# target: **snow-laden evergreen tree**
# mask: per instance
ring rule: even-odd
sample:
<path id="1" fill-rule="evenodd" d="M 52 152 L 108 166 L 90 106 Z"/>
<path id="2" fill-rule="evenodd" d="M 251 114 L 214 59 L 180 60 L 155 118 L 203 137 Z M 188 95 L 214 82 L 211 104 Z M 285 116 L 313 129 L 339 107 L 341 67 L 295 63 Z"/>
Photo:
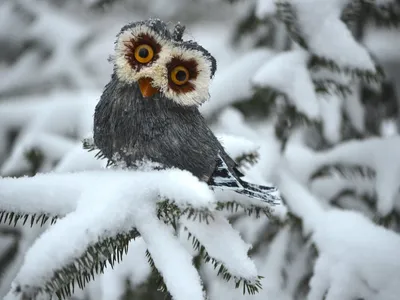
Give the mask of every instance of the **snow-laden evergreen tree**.
<path id="1" fill-rule="evenodd" d="M 398 261 L 400 209 L 399 203 L 400 167 L 398 127 L 399 122 L 400 72 L 399 42 L 400 2 L 396 0 L 343 0 L 173 1 L 48 1 L 7 0 L 0 7 L 1 80 L 0 85 L 0 174 L 1 267 L 0 296 L 10 299 L 38 299 L 52 294 L 59 298 L 84 299 L 185 299 L 311 299 L 373 299 L 386 300 L 397 299 L 400 292 L 400 265 Z M 219 66 L 210 90 L 211 99 L 200 109 L 228 150 L 251 180 L 260 183 L 272 182 L 279 187 L 284 202 L 281 206 L 267 207 L 247 198 L 224 192 L 212 192 L 187 172 L 176 170 L 155 172 L 147 170 L 131 171 L 108 167 L 90 151 L 93 109 L 111 72 L 107 57 L 111 54 L 115 35 L 123 24 L 155 15 L 169 22 L 185 22 L 189 35 L 215 55 Z"/>

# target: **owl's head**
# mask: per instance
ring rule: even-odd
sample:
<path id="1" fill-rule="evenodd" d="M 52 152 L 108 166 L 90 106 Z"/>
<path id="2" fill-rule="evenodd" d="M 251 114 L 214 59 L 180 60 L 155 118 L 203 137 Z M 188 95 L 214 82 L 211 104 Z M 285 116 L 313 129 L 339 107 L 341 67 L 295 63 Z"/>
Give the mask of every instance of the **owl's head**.
<path id="1" fill-rule="evenodd" d="M 198 106 L 207 100 L 209 96 L 209 84 L 216 70 L 216 62 L 214 57 L 205 49 L 194 41 L 186 41 L 182 39 L 184 28 L 178 23 L 171 33 L 165 23 L 158 19 L 151 19 L 144 21 L 131 23 L 123 27 L 118 35 L 115 44 L 114 70 L 119 80 L 128 84 L 137 83 L 144 98 L 150 97 L 157 93 L 161 93 L 165 97 L 181 106 Z"/>

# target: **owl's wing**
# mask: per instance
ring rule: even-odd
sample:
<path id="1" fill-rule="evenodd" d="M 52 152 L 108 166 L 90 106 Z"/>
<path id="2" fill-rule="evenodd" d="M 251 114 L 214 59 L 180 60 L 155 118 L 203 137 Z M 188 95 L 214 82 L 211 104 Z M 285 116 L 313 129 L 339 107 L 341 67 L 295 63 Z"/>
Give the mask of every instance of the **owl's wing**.
<path id="1" fill-rule="evenodd" d="M 209 186 L 213 188 L 229 189 L 234 191 L 240 194 L 243 194 L 251 198 L 255 198 L 267 203 L 272 204 L 279 204 L 281 200 L 277 192 L 278 192 L 277 187 L 259 185 L 255 184 L 249 183 L 241 179 L 240 177 L 233 173 L 234 171 L 227 164 L 223 157 L 219 154 L 215 170 L 214 171 L 208 182 Z"/>

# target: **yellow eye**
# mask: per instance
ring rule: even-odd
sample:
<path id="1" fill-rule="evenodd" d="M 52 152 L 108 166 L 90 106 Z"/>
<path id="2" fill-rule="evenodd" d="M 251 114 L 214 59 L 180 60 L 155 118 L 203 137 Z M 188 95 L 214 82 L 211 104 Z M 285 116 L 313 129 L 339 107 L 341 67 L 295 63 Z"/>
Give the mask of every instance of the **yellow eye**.
<path id="1" fill-rule="evenodd" d="M 174 84 L 178 85 L 182 85 L 188 82 L 189 78 L 189 72 L 186 67 L 180 66 L 178 66 L 174 68 L 171 73 L 171 79 Z"/>
<path id="2" fill-rule="evenodd" d="M 140 63 L 144 64 L 149 62 L 153 59 L 154 55 L 154 51 L 153 50 L 149 45 L 143 44 L 137 47 L 136 47 L 134 55 L 136 60 Z"/>

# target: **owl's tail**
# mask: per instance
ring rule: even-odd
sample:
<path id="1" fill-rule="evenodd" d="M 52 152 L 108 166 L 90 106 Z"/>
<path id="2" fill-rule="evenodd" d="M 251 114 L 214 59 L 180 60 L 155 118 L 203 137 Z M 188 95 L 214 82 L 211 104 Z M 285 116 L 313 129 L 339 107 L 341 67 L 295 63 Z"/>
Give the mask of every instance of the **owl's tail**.
<path id="1" fill-rule="evenodd" d="M 236 176 L 231 172 L 223 159 L 219 157 L 216 168 L 208 183 L 210 187 L 214 188 L 229 189 L 237 193 L 245 195 L 251 198 L 254 198 L 273 205 L 281 204 L 281 199 L 279 195 L 277 187 L 259 185 L 247 182 Z"/>
<path id="2" fill-rule="evenodd" d="M 274 205 L 280 204 L 281 200 L 278 194 L 278 190 L 276 187 L 259 185 L 250 183 L 242 180 L 240 179 L 239 181 L 243 188 L 244 189 L 238 189 L 234 191 L 240 194 L 247 195 L 248 197 L 255 198 Z"/>

